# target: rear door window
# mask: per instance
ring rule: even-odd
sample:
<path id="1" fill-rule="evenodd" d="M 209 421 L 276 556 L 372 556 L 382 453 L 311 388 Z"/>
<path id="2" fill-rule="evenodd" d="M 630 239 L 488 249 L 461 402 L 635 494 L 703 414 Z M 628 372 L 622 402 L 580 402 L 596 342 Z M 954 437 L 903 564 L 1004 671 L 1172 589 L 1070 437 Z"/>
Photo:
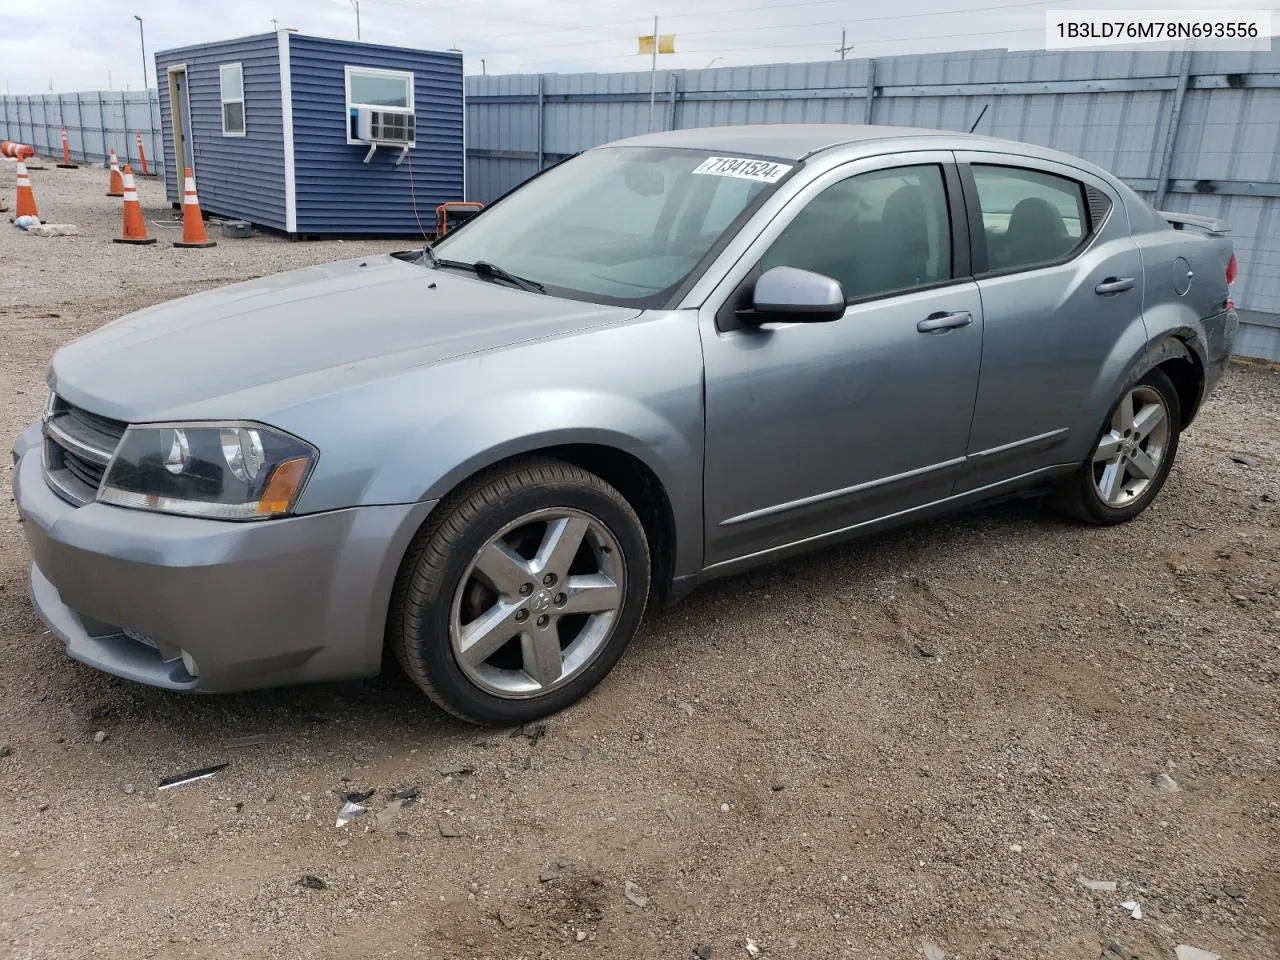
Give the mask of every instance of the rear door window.
<path id="1" fill-rule="evenodd" d="M 1040 171 L 1014 167 L 975 164 L 971 168 L 977 194 L 985 236 L 989 272 L 1008 272 L 1035 268 L 1065 261 L 1074 256 L 1087 242 L 1091 229 L 1084 185 L 1072 179 Z"/>

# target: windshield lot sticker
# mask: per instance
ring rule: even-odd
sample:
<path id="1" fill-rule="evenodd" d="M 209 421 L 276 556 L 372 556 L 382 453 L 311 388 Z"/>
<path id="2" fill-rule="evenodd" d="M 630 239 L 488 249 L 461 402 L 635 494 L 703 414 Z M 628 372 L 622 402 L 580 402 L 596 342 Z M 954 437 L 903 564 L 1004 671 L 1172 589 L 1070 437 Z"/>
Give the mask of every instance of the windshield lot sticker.
<path id="1" fill-rule="evenodd" d="M 792 169 L 792 165 L 744 158 L 720 157 L 710 157 L 693 170 L 694 174 L 730 177 L 765 183 L 775 183 Z"/>

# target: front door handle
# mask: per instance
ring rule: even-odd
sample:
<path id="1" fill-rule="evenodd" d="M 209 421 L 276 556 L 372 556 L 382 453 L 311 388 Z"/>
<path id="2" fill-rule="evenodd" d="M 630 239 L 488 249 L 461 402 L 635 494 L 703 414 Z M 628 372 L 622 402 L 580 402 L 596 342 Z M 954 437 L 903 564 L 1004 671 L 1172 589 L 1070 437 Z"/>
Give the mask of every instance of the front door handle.
<path id="1" fill-rule="evenodd" d="M 1123 292 L 1132 289 L 1135 285 L 1137 281 L 1133 278 L 1109 278 L 1095 286 L 1095 293 L 1099 295 L 1108 295 Z"/>
<path id="2" fill-rule="evenodd" d="M 972 314 L 966 311 L 946 313 L 936 313 L 917 323 L 917 330 L 924 333 L 940 332 L 969 325 L 973 319 Z"/>

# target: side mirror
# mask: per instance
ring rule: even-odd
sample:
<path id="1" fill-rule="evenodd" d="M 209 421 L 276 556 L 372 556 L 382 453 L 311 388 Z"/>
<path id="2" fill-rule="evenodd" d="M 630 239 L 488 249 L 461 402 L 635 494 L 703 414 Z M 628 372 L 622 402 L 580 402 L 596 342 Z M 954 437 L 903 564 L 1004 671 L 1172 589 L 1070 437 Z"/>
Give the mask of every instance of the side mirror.
<path id="1" fill-rule="evenodd" d="M 742 319 L 746 322 L 756 324 L 771 322 L 830 322 L 840 319 L 846 310 L 846 300 L 842 287 L 838 281 L 820 274 L 787 266 L 770 268 L 758 278 L 754 287 L 752 309 L 742 312 Z"/>

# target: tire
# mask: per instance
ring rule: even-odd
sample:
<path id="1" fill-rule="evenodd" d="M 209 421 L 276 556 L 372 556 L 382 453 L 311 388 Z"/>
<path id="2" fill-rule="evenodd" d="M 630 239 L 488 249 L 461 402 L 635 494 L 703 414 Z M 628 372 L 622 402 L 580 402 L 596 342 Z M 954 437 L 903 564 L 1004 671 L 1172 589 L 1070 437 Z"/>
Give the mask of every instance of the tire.
<path id="1" fill-rule="evenodd" d="M 1126 388 L 1114 404 L 1099 431 L 1089 456 L 1075 473 L 1059 488 L 1052 502 L 1058 510 L 1076 519 L 1095 525 L 1114 525 L 1133 519 L 1150 505 L 1163 487 L 1176 458 L 1182 423 L 1178 393 L 1168 377 L 1157 367 Z M 1157 420 L 1151 410 L 1162 413 L 1162 418 Z"/>
<path id="2" fill-rule="evenodd" d="M 526 456 L 480 476 L 446 498 L 417 535 L 402 565 L 389 614 L 389 640 L 401 667 L 434 702 L 458 718 L 480 725 L 516 725 L 553 713 L 577 701 L 597 685 L 618 661 L 639 626 L 650 590 L 650 553 L 644 529 L 633 508 L 617 490 L 590 472 L 551 458 Z"/>

